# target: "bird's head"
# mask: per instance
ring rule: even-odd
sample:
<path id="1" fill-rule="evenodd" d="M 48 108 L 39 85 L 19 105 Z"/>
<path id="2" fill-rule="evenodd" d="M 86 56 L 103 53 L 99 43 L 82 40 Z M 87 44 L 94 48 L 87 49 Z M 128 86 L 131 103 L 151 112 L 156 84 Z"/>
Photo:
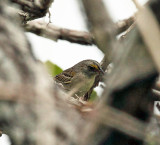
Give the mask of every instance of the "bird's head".
<path id="1" fill-rule="evenodd" d="M 84 60 L 80 62 L 77 64 L 78 68 L 82 71 L 82 73 L 86 74 L 88 77 L 92 77 L 97 75 L 101 75 L 105 73 L 104 72 L 100 65 L 97 61 L 93 60 L 89 60 L 91 59 L 87 60 Z"/>

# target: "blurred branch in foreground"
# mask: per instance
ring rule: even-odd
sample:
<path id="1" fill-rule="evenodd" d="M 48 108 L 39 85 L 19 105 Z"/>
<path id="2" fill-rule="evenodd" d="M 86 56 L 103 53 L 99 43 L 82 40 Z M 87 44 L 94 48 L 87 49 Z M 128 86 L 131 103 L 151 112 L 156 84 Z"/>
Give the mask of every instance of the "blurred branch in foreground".
<path id="1" fill-rule="evenodd" d="M 43 37 L 48 38 L 55 41 L 59 40 L 59 39 L 68 41 L 73 43 L 77 43 L 85 45 L 90 45 L 94 44 L 94 40 L 92 35 L 90 33 L 86 32 L 73 30 L 62 28 L 57 27 L 51 24 L 52 23 L 47 23 L 40 21 L 31 21 L 24 25 L 24 27 L 27 32 L 31 32 L 38 35 Z"/>
<path id="2" fill-rule="evenodd" d="M 85 123 L 85 120 L 81 118 L 80 114 L 73 109 L 69 107 L 65 101 L 59 97 L 57 97 L 60 93 L 57 88 L 55 92 L 53 83 L 50 82 L 48 75 L 42 64 L 38 62 L 31 52 L 31 46 L 28 41 L 26 37 L 19 24 L 19 20 L 15 14 L 8 9 L 9 4 L 7 1 L 0 0 L 0 37 L 0 80 L 1 78 L 0 87 L 1 91 L 0 92 L 0 130 L 3 130 L 10 138 L 12 145 L 45 145 L 43 144 L 51 145 L 64 145 L 77 144 L 81 142 L 81 138 L 78 136 L 85 136 L 85 132 L 82 129 Z M 28 86 L 30 87 L 23 87 Z"/>

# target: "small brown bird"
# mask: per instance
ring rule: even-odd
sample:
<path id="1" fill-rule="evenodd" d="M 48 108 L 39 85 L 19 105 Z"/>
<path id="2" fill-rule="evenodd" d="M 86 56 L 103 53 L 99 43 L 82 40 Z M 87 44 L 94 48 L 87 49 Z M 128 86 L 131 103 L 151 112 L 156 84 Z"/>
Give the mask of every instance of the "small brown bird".
<path id="1" fill-rule="evenodd" d="M 69 91 L 75 91 L 74 96 L 79 97 L 83 97 L 89 90 L 92 86 L 95 80 L 95 78 L 97 75 L 101 75 L 105 73 L 104 72 L 101 67 L 99 63 L 97 61 L 88 59 L 90 60 L 84 60 L 78 63 L 72 67 L 68 69 L 63 71 L 63 72 L 56 76 L 55 77 L 54 79 L 56 83 L 61 85 L 64 90 Z"/>

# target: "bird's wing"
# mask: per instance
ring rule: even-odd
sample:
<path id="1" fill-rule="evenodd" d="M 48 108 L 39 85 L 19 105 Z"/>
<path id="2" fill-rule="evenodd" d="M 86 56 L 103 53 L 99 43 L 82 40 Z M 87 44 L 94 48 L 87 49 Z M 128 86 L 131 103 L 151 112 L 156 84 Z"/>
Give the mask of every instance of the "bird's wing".
<path id="1" fill-rule="evenodd" d="M 67 84 L 71 82 L 71 80 L 75 74 L 75 72 L 73 70 L 69 69 L 62 72 L 62 73 L 56 76 L 55 77 L 55 81 L 58 83 Z"/>

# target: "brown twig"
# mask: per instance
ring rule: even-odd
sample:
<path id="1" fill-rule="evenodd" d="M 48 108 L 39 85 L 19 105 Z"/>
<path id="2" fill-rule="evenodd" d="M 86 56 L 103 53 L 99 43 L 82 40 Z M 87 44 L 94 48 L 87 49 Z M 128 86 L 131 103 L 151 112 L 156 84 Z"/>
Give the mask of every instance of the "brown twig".
<path id="1" fill-rule="evenodd" d="M 24 25 L 24 27 L 26 31 L 34 33 L 40 36 L 42 36 L 50 39 L 56 41 L 59 39 L 64 40 L 66 40 L 73 43 L 77 43 L 85 45 L 90 45 L 94 44 L 94 39 L 92 35 L 90 33 L 86 32 L 73 30 L 62 28 L 57 27 L 51 24 L 46 25 L 48 24 L 47 23 L 40 21 L 31 21 Z"/>
<path id="2" fill-rule="evenodd" d="M 135 21 L 135 16 L 131 16 L 130 18 L 119 21 L 116 23 L 117 32 L 115 33 L 119 34 L 127 30 Z"/>

